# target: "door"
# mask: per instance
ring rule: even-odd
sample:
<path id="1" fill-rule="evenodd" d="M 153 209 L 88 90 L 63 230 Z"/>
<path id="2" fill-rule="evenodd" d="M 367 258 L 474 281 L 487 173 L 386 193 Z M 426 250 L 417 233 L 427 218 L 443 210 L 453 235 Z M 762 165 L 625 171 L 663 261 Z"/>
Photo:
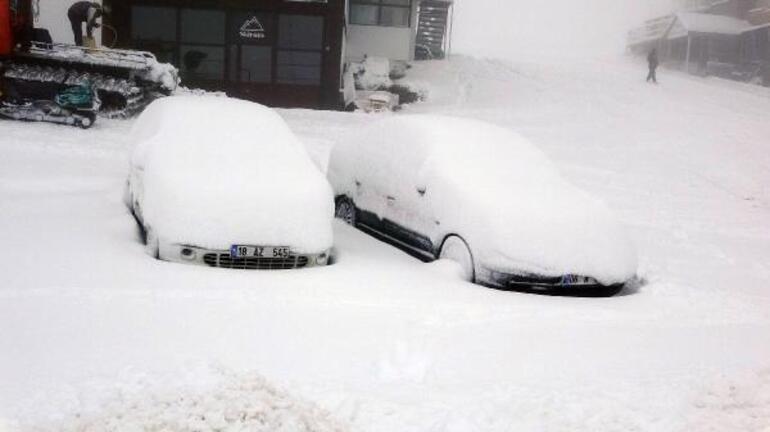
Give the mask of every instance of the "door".
<path id="1" fill-rule="evenodd" d="M 401 140 L 392 140 L 386 151 L 393 153 L 384 157 L 389 162 L 388 172 L 394 173 L 392 177 L 384 186 L 386 195 L 385 200 L 386 205 L 383 214 L 383 225 L 388 234 L 409 247 L 428 253 L 433 253 L 433 246 L 429 236 L 433 228 L 430 224 L 433 219 L 428 215 L 426 195 L 426 188 L 420 182 L 421 172 L 427 158 L 427 149 L 425 145 L 415 141 Z M 399 154 L 401 158 L 393 158 L 392 154 Z"/>
<path id="2" fill-rule="evenodd" d="M 225 78 L 226 38 L 226 15 L 224 11 L 215 9 L 204 9 L 182 8 L 179 12 L 179 45 L 178 49 L 180 72 L 182 80 L 185 85 L 207 89 L 218 89 Z"/>
<path id="3" fill-rule="evenodd" d="M 272 103 L 272 86 L 274 75 L 274 45 L 277 39 L 277 31 L 275 25 L 275 14 L 261 11 L 234 11 L 229 14 L 228 21 L 228 70 L 227 75 L 228 93 L 234 96 L 263 103 Z"/>
<path id="4" fill-rule="evenodd" d="M 324 35 L 325 17 L 318 15 L 281 14 L 278 19 L 278 40 L 276 45 L 275 68 L 275 104 L 281 106 L 293 106 L 316 107 L 321 106 L 321 91 L 324 50 Z"/>

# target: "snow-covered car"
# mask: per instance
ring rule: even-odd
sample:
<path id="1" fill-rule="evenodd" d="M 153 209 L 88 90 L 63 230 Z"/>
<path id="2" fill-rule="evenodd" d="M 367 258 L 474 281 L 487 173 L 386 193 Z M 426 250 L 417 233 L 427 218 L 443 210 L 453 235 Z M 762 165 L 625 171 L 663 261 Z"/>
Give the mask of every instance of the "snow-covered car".
<path id="1" fill-rule="evenodd" d="M 635 274 L 637 265 L 636 252 L 625 231 L 605 204 L 566 182 L 543 153 L 522 137 L 506 129 L 474 120 L 435 116 L 394 116 L 366 127 L 337 144 L 330 155 L 328 176 L 335 191 L 337 217 L 426 261 L 444 258 L 456 261 L 461 265 L 465 280 L 496 288 L 598 295 L 615 295 Z"/>
<path id="2" fill-rule="evenodd" d="M 229 268 L 252 269 L 285 269 L 327 265 L 333 241 L 332 227 L 334 212 L 332 191 L 325 177 L 313 163 L 302 145 L 279 115 L 269 108 L 253 103 L 220 97 L 171 97 L 154 101 L 138 119 L 131 133 L 134 148 L 131 156 L 130 171 L 124 198 L 142 228 L 148 254 L 164 260 Z"/>

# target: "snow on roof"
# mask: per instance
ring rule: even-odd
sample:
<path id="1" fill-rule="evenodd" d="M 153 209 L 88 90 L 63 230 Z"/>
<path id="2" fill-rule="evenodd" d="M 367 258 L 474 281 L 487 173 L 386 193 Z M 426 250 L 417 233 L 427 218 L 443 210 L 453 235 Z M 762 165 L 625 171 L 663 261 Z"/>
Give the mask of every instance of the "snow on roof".
<path id="1" fill-rule="evenodd" d="M 737 35 L 749 29 L 752 26 L 746 21 L 726 16 L 702 13 L 688 12 L 677 13 L 678 21 L 682 24 L 687 31 L 692 32 Z"/>

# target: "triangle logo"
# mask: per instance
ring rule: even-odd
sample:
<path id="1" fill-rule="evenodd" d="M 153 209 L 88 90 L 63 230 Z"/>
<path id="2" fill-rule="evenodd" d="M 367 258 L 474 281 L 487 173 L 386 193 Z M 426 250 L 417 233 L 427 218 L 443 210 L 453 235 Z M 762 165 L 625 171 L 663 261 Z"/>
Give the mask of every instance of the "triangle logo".
<path id="1" fill-rule="evenodd" d="M 243 32 L 264 32 L 264 28 L 259 20 L 256 16 L 254 16 L 246 21 L 245 21 L 240 30 Z"/>

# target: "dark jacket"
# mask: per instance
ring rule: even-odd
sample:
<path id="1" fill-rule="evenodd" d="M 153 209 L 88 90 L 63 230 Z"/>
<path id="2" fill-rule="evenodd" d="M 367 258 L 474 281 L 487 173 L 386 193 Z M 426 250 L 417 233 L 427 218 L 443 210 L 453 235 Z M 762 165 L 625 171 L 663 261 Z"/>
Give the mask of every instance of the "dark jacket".
<path id="1" fill-rule="evenodd" d="M 657 68 L 659 64 L 658 56 L 656 50 L 652 50 L 649 54 L 647 58 L 648 64 L 651 69 Z"/>
<path id="2" fill-rule="evenodd" d="M 103 11 L 101 6 L 99 3 L 86 1 L 80 1 L 73 4 L 68 11 L 68 18 L 73 24 L 77 23 L 81 25 L 84 21 L 87 25 L 87 33 L 89 37 L 92 36 L 93 27 L 98 29 L 99 25 L 95 20 L 103 16 Z"/>

